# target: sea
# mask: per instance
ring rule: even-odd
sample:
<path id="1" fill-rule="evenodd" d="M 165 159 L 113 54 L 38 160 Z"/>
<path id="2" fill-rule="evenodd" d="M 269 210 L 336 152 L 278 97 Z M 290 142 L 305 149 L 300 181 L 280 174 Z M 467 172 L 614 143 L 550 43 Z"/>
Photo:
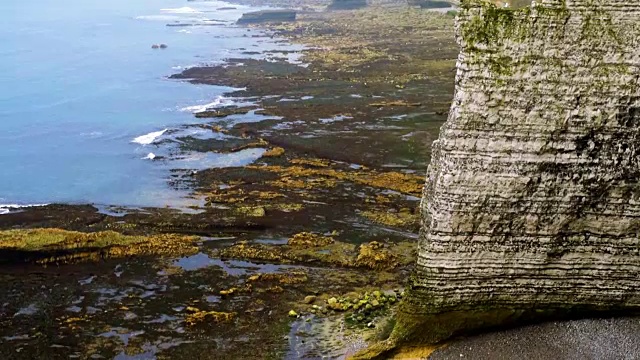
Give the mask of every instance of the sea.
<path id="1" fill-rule="evenodd" d="M 24 205 L 58 203 L 134 206 L 179 206 L 186 193 L 170 186 L 171 168 L 204 168 L 245 165 L 260 157 L 261 149 L 252 149 L 236 154 L 196 154 L 182 157 L 179 161 L 157 161 L 166 137 L 179 135 L 181 125 L 196 121 L 192 113 L 226 102 L 222 94 L 234 90 L 227 87 L 196 85 L 167 78 L 189 67 L 222 64 L 226 58 L 241 57 L 243 50 L 261 51 L 276 45 L 247 35 L 247 30 L 234 24 L 242 13 L 259 9 L 216 1 L 155 0 L 67 0 L 63 2 L 51 0 L 0 1 L 0 94 L 0 214 Z M 166 44 L 166 49 L 152 49 L 153 44 Z"/>

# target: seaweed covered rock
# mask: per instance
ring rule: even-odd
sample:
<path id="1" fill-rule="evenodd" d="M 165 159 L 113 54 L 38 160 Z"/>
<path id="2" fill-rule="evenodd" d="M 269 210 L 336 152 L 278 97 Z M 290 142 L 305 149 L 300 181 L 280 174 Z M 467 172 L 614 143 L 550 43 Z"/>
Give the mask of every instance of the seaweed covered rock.
<path id="1" fill-rule="evenodd" d="M 230 322 L 236 317 L 236 313 L 221 312 L 213 311 L 204 311 L 194 307 L 187 307 L 187 311 L 191 313 L 185 318 L 185 324 L 189 326 L 205 325 L 209 323 L 219 323 Z"/>
<path id="2" fill-rule="evenodd" d="M 456 25 L 457 40 L 461 48 L 457 66 L 456 89 L 449 117 L 435 143 L 422 203 L 422 227 L 417 264 L 391 337 L 365 355 L 369 356 L 402 341 L 438 342 L 454 334 L 473 329 L 520 322 L 527 319 L 621 311 L 629 314 L 640 309 L 640 241 L 638 234 L 640 227 L 640 82 L 640 0 L 546 0 L 523 9 L 499 8 L 486 1 L 464 0 Z"/>
<path id="3" fill-rule="evenodd" d="M 334 243 L 335 241 L 333 238 L 311 233 L 306 232 L 302 232 L 294 235 L 288 240 L 288 245 L 298 247 L 308 248 L 311 247 L 316 247 L 329 245 Z"/>
<path id="4" fill-rule="evenodd" d="M 194 244 L 198 239 L 197 237 L 168 234 L 163 234 L 148 236 L 131 236 L 112 231 L 106 231 L 89 233 L 70 231 L 53 228 L 43 228 L 39 229 L 21 229 L 0 231 L 0 250 L 4 255 L 0 260 L 0 264 L 14 262 L 34 262 L 42 264 L 62 264 L 93 261 L 104 259 L 151 255 L 164 256 L 180 256 L 194 254 L 198 249 Z"/>
<path id="5" fill-rule="evenodd" d="M 397 260 L 398 260 L 397 256 L 385 248 L 384 244 L 374 241 L 367 244 L 360 245 L 359 252 L 356 261 L 356 266 L 367 267 L 373 269 L 387 269 L 396 267 L 398 265 Z"/>

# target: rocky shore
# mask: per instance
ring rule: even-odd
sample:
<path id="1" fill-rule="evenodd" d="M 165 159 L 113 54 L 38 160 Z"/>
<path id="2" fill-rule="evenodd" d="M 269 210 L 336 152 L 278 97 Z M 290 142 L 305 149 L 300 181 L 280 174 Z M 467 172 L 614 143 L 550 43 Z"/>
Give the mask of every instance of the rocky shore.
<path id="1" fill-rule="evenodd" d="M 189 188 L 194 205 L 183 212 L 167 208 L 138 209 L 71 205 L 53 205 L 19 210 L 0 217 L 0 357 L 8 359 L 44 359 L 55 358 L 260 359 L 343 358 L 388 335 L 395 325 L 393 317 L 415 260 L 419 223 L 418 207 L 432 144 L 446 118 L 453 93 L 455 60 L 459 52 L 454 40 L 453 15 L 376 0 L 364 9 L 324 12 L 330 1 L 277 0 L 272 5 L 302 10 L 294 22 L 248 25 L 247 36 L 306 46 L 300 53 L 283 50 L 257 54 L 245 48 L 247 58 L 228 59 L 224 65 L 188 69 L 172 78 L 199 84 L 226 85 L 244 89 L 227 94 L 228 104 L 195 113 L 192 126 L 212 132 L 212 138 L 180 137 L 179 150 L 229 155 L 250 149 L 263 149 L 262 158 L 247 166 L 205 170 L 175 169 L 175 186 Z M 638 353 L 638 319 L 602 319 L 544 324 L 456 340 L 442 346 L 402 348 L 390 356 L 397 358 L 472 359 L 544 359 L 633 359 Z"/>
<path id="2" fill-rule="evenodd" d="M 248 166 L 198 171 L 180 171 L 179 186 L 189 185 L 195 205 L 188 212 L 159 208 L 137 209 L 67 205 L 52 205 L 18 211 L 0 217 L 0 285 L 7 290 L 0 294 L 0 354 L 3 358 L 24 359 L 59 357 L 98 358 L 128 357 L 147 358 L 221 358 L 229 359 L 341 357 L 364 346 L 364 341 L 389 331 L 388 318 L 403 295 L 403 286 L 415 257 L 415 240 L 419 226 L 417 207 L 430 154 L 430 146 L 446 116 L 453 88 L 455 49 L 451 16 L 398 5 L 376 4 L 361 10 L 300 14 L 294 22 L 246 30 L 253 37 L 276 38 L 306 45 L 301 64 L 289 61 L 291 53 L 274 51 L 247 59 L 229 59 L 225 65 L 190 69 L 173 77 L 201 84 L 227 85 L 245 89 L 225 95 L 241 105 L 215 108 L 194 115 L 194 125 L 222 136 L 206 140 L 188 136 L 181 138 L 181 149 L 230 154 L 252 148 L 265 149 L 262 158 Z M 257 356 L 256 349 L 269 349 Z"/>

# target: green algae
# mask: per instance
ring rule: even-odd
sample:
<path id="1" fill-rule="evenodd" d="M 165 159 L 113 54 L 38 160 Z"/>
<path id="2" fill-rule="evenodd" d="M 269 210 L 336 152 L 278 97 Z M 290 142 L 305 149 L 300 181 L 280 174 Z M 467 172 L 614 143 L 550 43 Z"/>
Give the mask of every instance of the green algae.
<path id="1" fill-rule="evenodd" d="M 493 45 L 502 43 L 506 39 L 525 39 L 529 34 L 529 29 L 521 20 L 529 15 L 531 9 L 525 8 L 523 9 L 499 8 L 490 2 L 472 1 L 463 2 L 464 16 L 467 17 L 461 25 L 461 35 L 465 42 L 477 49 L 478 44 Z"/>
<path id="2" fill-rule="evenodd" d="M 418 225 L 419 221 L 419 213 L 412 213 L 410 209 L 402 209 L 397 212 L 392 212 L 388 209 L 383 210 L 368 210 L 362 211 L 358 214 L 372 221 L 384 225 L 395 227 L 412 227 Z"/>
<path id="3" fill-rule="evenodd" d="M 230 322 L 237 316 L 237 313 L 224 312 L 212 311 L 206 311 L 193 307 L 187 307 L 186 310 L 191 313 L 185 318 L 185 324 L 190 327 L 209 324 L 213 323 Z"/>
<path id="4" fill-rule="evenodd" d="M 357 246 L 353 244 L 337 241 L 327 237 L 303 236 L 298 235 L 293 242 L 287 245 L 276 245 L 254 244 L 244 241 L 239 242 L 225 248 L 218 250 L 218 255 L 224 258 L 259 260 L 273 262 L 296 263 L 317 263 L 352 268 L 366 268 L 376 270 L 388 270 L 409 265 L 415 260 L 415 244 L 408 241 L 390 245 L 374 241 Z"/>
<path id="5" fill-rule="evenodd" d="M 293 235 L 288 241 L 288 245 L 290 246 L 306 248 L 327 246 L 328 245 L 335 243 L 335 241 L 333 238 L 307 232 L 303 232 Z"/>
<path id="6" fill-rule="evenodd" d="M 143 238 L 132 236 L 124 236 L 116 232 L 86 233 L 75 232 L 56 229 L 34 229 L 32 230 L 10 230 L 0 232 L 0 248 L 31 251 L 54 249 L 71 249 L 87 247 L 96 247 L 100 248 L 109 246 L 120 245 L 125 246 L 141 242 Z"/>
<path id="7" fill-rule="evenodd" d="M 276 173 L 280 175 L 281 179 L 276 183 L 283 187 L 310 188 L 314 187 L 314 182 L 323 187 L 335 187 L 335 181 L 346 181 L 378 188 L 388 189 L 417 196 L 421 194 L 424 181 L 423 177 L 410 174 L 406 174 L 398 172 L 384 172 L 366 169 L 357 171 L 353 170 L 349 171 L 340 169 L 328 168 L 304 167 L 296 165 L 288 166 L 269 165 L 267 166 L 249 166 L 246 168 Z"/>
<path id="8" fill-rule="evenodd" d="M 262 156 L 265 157 L 279 157 L 285 154 L 285 149 L 281 147 L 273 147 L 266 151 Z"/>
<path id="9" fill-rule="evenodd" d="M 195 253 L 197 249 L 193 244 L 197 241 L 196 237 L 163 234 L 150 236 L 128 236 L 112 231 L 106 231 L 91 233 L 86 233 L 48 228 L 43 229 L 15 230 L 0 231 L 0 250 L 18 252 L 26 259 L 37 259 L 38 263 L 62 262 L 62 263 L 141 255 L 182 255 Z"/>

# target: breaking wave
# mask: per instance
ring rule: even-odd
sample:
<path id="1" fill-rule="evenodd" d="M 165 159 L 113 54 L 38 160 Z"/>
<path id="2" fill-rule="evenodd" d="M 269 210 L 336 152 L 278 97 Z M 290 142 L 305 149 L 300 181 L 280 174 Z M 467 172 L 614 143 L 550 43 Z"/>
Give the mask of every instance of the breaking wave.
<path id="1" fill-rule="evenodd" d="M 10 212 L 25 208 L 34 207 L 39 207 L 49 205 L 47 204 L 32 204 L 28 205 L 8 204 L 0 204 L 0 215 L 2 215 L 10 213 Z"/>
<path id="2" fill-rule="evenodd" d="M 180 8 L 173 8 L 161 9 L 160 11 L 165 13 L 178 14 L 197 14 L 202 13 L 201 11 L 194 9 L 190 7 L 182 7 Z"/>
<path id="3" fill-rule="evenodd" d="M 137 143 L 143 145 L 147 145 L 151 144 L 158 138 L 164 134 L 169 129 L 164 129 L 164 130 L 153 132 L 137 137 L 132 140 L 133 143 Z"/>
<path id="4" fill-rule="evenodd" d="M 188 106 L 180 109 L 180 111 L 196 113 L 202 112 L 214 108 L 232 103 L 232 100 L 228 98 L 222 96 L 218 96 L 213 102 L 207 104 L 199 105 Z"/>

